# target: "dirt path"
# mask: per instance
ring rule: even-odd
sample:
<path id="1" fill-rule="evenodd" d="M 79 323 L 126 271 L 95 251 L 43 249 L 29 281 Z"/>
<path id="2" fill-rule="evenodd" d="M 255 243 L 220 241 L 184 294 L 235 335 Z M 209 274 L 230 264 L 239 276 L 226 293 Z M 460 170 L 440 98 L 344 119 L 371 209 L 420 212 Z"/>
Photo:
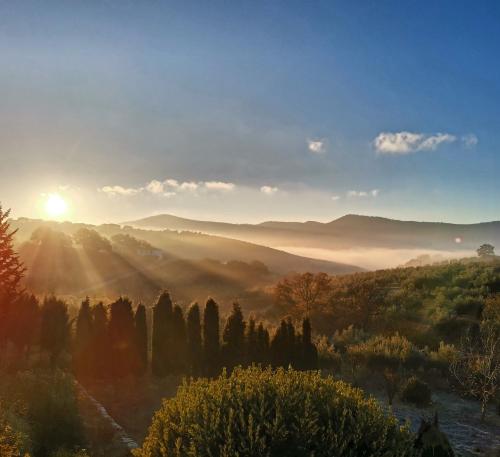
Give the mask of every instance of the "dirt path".
<path id="1" fill-rule="evenodd" d="M 112 417 L 108 413 L 104 407 L 93 397 L 88 392 L 79 382 L 75 380 L 75 384 L 77 392 L 80 411 L 83 419 L 85 430 L 87 440 L 93 457 L 131 457 L 131 451 L 139 446 Z"/>

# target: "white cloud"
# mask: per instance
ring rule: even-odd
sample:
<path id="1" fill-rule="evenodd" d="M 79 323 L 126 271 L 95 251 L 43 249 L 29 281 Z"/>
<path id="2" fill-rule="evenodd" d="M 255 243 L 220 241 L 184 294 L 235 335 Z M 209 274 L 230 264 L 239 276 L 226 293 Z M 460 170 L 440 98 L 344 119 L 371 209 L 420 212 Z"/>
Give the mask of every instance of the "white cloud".
<path id="1" fill-rule="evenodd" d="M 478 137 L 474 134 L 471 133 L 463 136 L 461 137 L 462 141 L 466 148 L 471 148 L 475 147 L 478 143 Z"/>
<path id="2" fill-rule="evenodd" d="M 457 138 L 453 135 L 446 133 L 438 133 L 431 135 L 405 131 L 392 133 L 390 132 L 382 132 L 374 139 L 373 144 L 376 151 L 380 154 L 404 155 L 420 151 L 431 151 L 435 150 L 442 144 L 455 142 Z"/>
<path id="3" fill-rule="evenodd" d="M 338 195 L 334 195 L 330 198 L 334 201 L 336 201 L 340 200 L 341 197 Z"/>
<path id="4" fill-rule="evenodd" d="M 114 196 L 118 195 L 129 196 L 135 195 L 143 190 L 142 188 L 136 189 L 138 188 L 125 188 L 121 186 L 117 185 L 113 186 L 105 186 L 99 189 L 98 190 L 110 196 Z"/>
<path id="5" fill-rule="evenodd" d="M 308 140 L 308 148 L 311 153 L 318 154 L 323 154 L 326 152 L 326 148 L 325 143 L 323 140 Z"/>
<path id="6" fill-rule="evenodd" d="M 178 181 L 174 179 L 167 179 L 164 181 L 164 185 L 175 188 L 177 188 L 179 185 Z"/>
<path id="7" fill-rule="evenodd" d="M 161 182 L 157 180 L 153 180 L 148 184 L 146 185 L 145 189 L 149 192 L 153 194 L 160 194 L 164 192 L 164 184 Z"/>
<path id="8" fill-rule="evenodd" d="M 367 191 L 363 191 L 351 190 L 347 192 L 347 196 L 357 198 L 362 197 L 360 198 L 367 197 L 376 197 L 379 195 L 380 191 L 379 189 L 374 189 Z"/>
<path id="9" fill-rule="evenodd" d="M 265 185 L 265 186 L 260 187 L 260 191 L 265 194 L 270 195 L 271 195 L 275 194 L 278 190 L 278 188 L 276 187 L 269 186 Z"/>
<path id="10" fill-rule="evenodd" d="M 235 183 L 216 181 L 210 181 L 204 183 L 206 188 L 210 190 L 226 191 L 230 191 L 234 190 L 235 186 Z"/>
<path id="11" fill-rule="evenodd" d="M 195 191 L 198 189 L 199 185 L 195 182 L 184 182 L 179 185 L 178 186 L 179 189 L 183 191 Z"/>

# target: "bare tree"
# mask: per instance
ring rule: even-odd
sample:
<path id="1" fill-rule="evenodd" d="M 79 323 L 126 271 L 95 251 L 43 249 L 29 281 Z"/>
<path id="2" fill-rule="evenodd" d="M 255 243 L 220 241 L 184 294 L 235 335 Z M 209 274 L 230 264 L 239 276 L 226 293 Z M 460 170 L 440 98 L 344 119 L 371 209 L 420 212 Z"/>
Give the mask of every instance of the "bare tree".
<path id="1" fill-rule="evenodd" d="M 451 372 L 466 394 L 470 395 L 479 400 L 481 404 L 481 422 L 485 418 L 487 406 L 494 397 L 499 389 L 500 377 L 500 334 L 498 323 L 488 319 L 482 321 L 478 334 L 473 336 L 470 331 L 462 343 L 457 356 L 450 365 Z"/>

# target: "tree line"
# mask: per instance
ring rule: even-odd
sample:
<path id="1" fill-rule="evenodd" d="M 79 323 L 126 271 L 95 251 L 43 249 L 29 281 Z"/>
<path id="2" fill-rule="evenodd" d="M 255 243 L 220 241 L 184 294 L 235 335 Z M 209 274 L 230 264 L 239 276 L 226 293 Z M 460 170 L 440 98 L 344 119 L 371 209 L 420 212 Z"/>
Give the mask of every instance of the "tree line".
<path id="1" fill-rule="evenodd" d="M 216 376 L 224 367 L 231 371 L 234 367 L 255 364 L 287 367 L 292 366 L 298 369 L 316 369 L 318 364 L 317 349 L 312 341 L 310 321 L 303 318 L 301 332 L 297 331 L 291 319 L 283 320 L 271 337 L 268 328 L 251 317 L 246 323 L 239 305 L 235 303 L 221 330 L 220 325 L 219 306 L 210 297 L 202 311 L 197 303 L 193 303 L 185 313 L 180 306 L 174 304 L 168 292 L 163 291 L 152 308 L 152 325 L 148 326 L 145 305 L 139 304 L 134 311 L 131 301 L 122 297 L 109 305 L 109 313 L 101 302 L 91 307 L 88 299 L 83 301 L 76 319 L 73 360 L 77 373 L 83 376 L 103 377 L 108 376 L 118 377 L 144 374 L 150 369 L 153 375 L 160 377 L 169 375 Z M 151 351 L 148 344 L 150 328 L 151 330 Z"/>

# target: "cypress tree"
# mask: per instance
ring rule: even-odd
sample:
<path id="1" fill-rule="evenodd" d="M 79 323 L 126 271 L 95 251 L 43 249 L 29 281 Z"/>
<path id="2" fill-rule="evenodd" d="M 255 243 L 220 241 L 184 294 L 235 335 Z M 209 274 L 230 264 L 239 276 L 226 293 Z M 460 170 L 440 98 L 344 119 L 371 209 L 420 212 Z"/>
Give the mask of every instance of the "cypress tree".
<path id="1" fill-rule="evenodd" d="M 273 336 L 270 347 L 271 357 L 271 362 L 274 367 L 283 367 L 287 366 L 287 360 L 288 350 L 287 346 L 288 340 L 288 327 L 286 321 L 282 320 L 279 327 L 276 330 Z"/>
<path id="2" fill-rule="evenodd" d="M 137 370 L 138 374 L 142 374 L 146 373 L 148 365 L 148 340 L 147 333 L 146 310 L 145 306 L 140 303 L 137 307 L 134 318 L 135 322 L 136 344 L 137 346 L 138 362 Z"/>
<path id="3" fill-rule="evenodd" d="M 270 354 L 270 339 L 268 330 L 264 327 L 262 323 L 260 323 L 257 330 L 257 343 L 258 349 L 256 361 L 264 366 L 268 365 L 271 361 Z"/>
<path id="4" fill-rule="evenodd" d="M 168 345 L 171 338 L 171 326 L 173 311 L 172 302 L 168 291 L 163 291 L 160 295 L 153 309 L 153 324 L 152 347 L 152 371 L 154 375 L 161 377 L 166 376 L 171 369 L 169 357 L 169 349 Z"/>
<path id="5" fill-rule="evenodd" d="M 212 298 L 209 298 L 206 304 L 204 311 L 203 336 L 203 345 L 204 371 L 207 376 L 216 376 L 220 370 L 220 353 L 219 330 L 219 313 L 218 306 Z"/>
<path id="6" fill-rule="evenodd" d="M 312 343 L 312 333 L 311 326 L 309 318 L 304 318 L 302 324 L 302 339 L 301 343 L 302 349 L 302 368 L 308 370 L 313 370 L 318 368 L 318 355 L 316 346 Z"/>
<path id="7" fill-rule="evenodd" d="M 92 345 L 94 328 L 93 330 L 93 317 L 89 298 L 87 297 L 81 304 L 76 321 L 75 344 L 74 360 L 76 373 L 80 376 L 89 376 L 92 372 Z"/>
<path id="8" fill-rule="evenodd" d="M 93 335 L 91 347 L 93 375 L 99 378 L 105 377 L 110 374 L 110 357 L 108 331 L 108 317 L 106 308 L 102 302 L 100 302 L 92 308 L 93 326 Z"/>
<path id="9" fill-rule="evenodd" d="M 201 326 L 200 311 L 198 303 L 193 303 L 190 307 L 187 316 L 187 333 L 188 355 L 191 376 L 200 376 L 202 373 L 202 347 Z"/>
<path id="10" fill-rule="evenodd" d="M 249 366 L 250 364 L 259 362 L 258 357 L 259 359 L 258 334 L 254 317 L 250 317 L 247 329 L 245 343 L 246 350 L 245 351 L 246 362 Z"/>
<path id="11" fill-rule="evenodd" d="M 41 310 L 40 346 L 48 352 L 50 356 L 51 367 L 55 368 L 58 357 L 68 346 L 70 338 L 70 328 L 68 312 L 66 303 L 52 296 L 44 300 Z"/>
<path id="12" fill-rule="evenodd" d="M 111 355 L 111 366 L 113 377 L 122 377 L 131 374 L 137 370 L 137 366 L 138 356 L 137 351 L 134 318 L 131 301 L 127 298 L 121 297 L 110 305 L 109 335 L 109 339 Z"/>
<path id="13" fill-rule="evenodd" d="M 187 347 L 186 326 L 182 309 L 180 306 L 176 305 L 173 310 L 172 325 L 172 344 L 170 350 L 172 365 L 172 371 L 176 374 L 182 374 L 186 372 L 188 359 L 187 354 Z"/>
<path id="14" fill-rule="evenodd" d="M 231 370 L 236 366 L 244 363 L 245 345 L 245 324 L 240 305 L 234 302 L 231 314 L 227 318 L 222 337 L 223 341 L 222 351 L 223 353 L 223 359 L 226 367 Z"/>
<path id="15" fill-rule="evenodd" d="M 286 367 L 290 366 L 294 367 L 298 364 L 300 351 L 297 350 L 299 346 L 297 343 L 297 338 L 295 333 L 295 329 L 293 324 L 291 318 L 288 318 L 286 323 L 285 352 L 285 365 Z"/>

